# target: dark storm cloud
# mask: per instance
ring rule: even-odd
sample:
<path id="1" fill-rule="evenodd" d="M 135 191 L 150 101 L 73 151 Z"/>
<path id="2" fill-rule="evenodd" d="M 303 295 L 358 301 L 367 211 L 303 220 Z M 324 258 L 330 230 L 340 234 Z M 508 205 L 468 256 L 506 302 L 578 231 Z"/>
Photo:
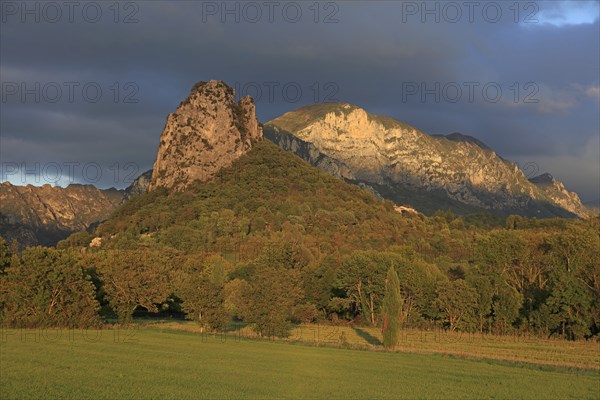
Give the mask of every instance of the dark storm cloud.
<path id="1" fill-rule="evenodd" d="M 74 102 L 63 97 L 55 103 L 14 95 L 2 100 L 1 123 L 1 162 L 96 161 L 108 170 L 109 165 L 134 161 L 143 169 L 151 166 L 165 119 L 198 80 L 221 79 L 251 95 L 263 94 L 257 102 L 259 118 L 264 122 L 301 105 L 331 99 L 357 104 L 374 113 L 393 116 L 431 133 L 464 132 L 478 137 L 504 156 L 522 162 L 537 162 L 546 170 L 565 179 L 566 185 L 588 199 L 600 197 L 597 140 L 599 133 L 599 41 L 598 8 L 595 2 L 540 2 L 532 9 L 529 2 L 520 3 L 518 16 L 511 2 L 497 2 L 488 7 L 488 16 L 481 13 L 487 3 L 481 1 L 471 20 L 467 9 L 458 2 L 462 16 L 453 24 L 454 11 L 442 2 L 428 2 L 426 7 L 439 10 L 438 15 L 421 15 L 422 2 L 321 2 L 318 15 L 307 1 L 292 4 L 303 11 L 298 23 L 289 22 L 295 17 L 293 6 L 286 16 L 281 9 L 291 2 L 280 2 L 269 22 L 268 9 L 257 2 L 262 14 L 256 23 L 249 22 L 257 15 L 243 3 L 229 2 L 227 8 L 239 7 L 239 24 L 234 21 L 235 15 L 220 16 L 221 2 L 120 2 L 118 20 L 108 3 L 99 3 L 103 13 L 98 23 L 89 23 L 76 12 L 72 23 L 64 17 L 57 23 L 46 22 L 3 13 L 0 68 L 3 82 L 79 83 L 78 89 L 91 82 L 101 86 L 102 98 L 94 103 L 76 90 Z M 437 100 L 434 95 L 408 94 L 410 87 L 435 88 L 436 83 L 449 90 Z M 492 103 L 481 90 L 488 83 L 502 88 L 502 98 Z M 461 100 L 453 104 L 453 88 L 460 87 L 463 91 Z M 476 82 L 473 101 L 468 101 L 468 83 Z M 107 186 L 115 183 L 107 171 L 100 183 Z M 502 17 L 492 22 L 494 7 L 502 9 Z M 533 10 L 538 22 L 524 22 Z M 134 23 L 122 23 L 127 16 L 138 20 Z"/>

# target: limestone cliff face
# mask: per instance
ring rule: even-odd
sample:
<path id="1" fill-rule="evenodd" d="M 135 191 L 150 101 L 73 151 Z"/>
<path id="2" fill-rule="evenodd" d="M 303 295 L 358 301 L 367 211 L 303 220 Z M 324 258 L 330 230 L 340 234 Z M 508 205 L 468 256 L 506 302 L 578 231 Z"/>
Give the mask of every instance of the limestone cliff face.
<path id="1" fill-rule="evenodd" d="M 297 137 L 279 129 L 266 126 L 264 132 L 264 137 L 285 149 L 292 152 L 309 162 L 311 164 L 336 177 L 344 180 L 351 181 L 356 179 L 351 168 L 340 161 L 325 155 L 312 143 L 307 142 Z"/>
<path id="2" fill-rule="evenodd" d="M 147 192 L 152 178 L 153 170 L 148 170 L 139 176 L 132 182 L 130 186 L 125 189 L 122 202 L 129 200 L 130 198 L 134 196 L 143 194 Z"/>
<path id="3" fill-rule="evenodd" d="M 195 181 L 205 181 L 211 179 L 221 168 L 226 167 L 251 149 L 254 142 L 262 139 L 262 128 L 256 118 L 254 101 L 248 96 L 235 103 L 234 90 L 221 81 L 213 80 L 209 82 L 198 82 L 192 89 L 189 95 L 168 118 L 160 140 L 157 157 L 153 170 L 149 190 L 164 187 L 171 190 L 182 191 Z"/>
<path id="4" fill-rule="evenodd" d="M 5 181 L 0 186 L 0 234 L 8 240 L 16 239 L 23 246 L 38 245 L 54 245 L 57 241 L 65 238 L 71 233 L 87 228 L 92 224 L 108 217 L 121 201 L 123 192 L 115 189 L 104 190 L 98 189 L 92 185 L 86 185 L 72 184 L 65 188 L 46 185 L 39 187 L 30 185 L 26 186 L 15 186 Z"/>
<path id="5" fill-rule="evenodd" d="M 565 187 L 563 183 L 550 174 L 546 173 L 530 179 L 530 180 L 542 193 L 554 203 L 567 210 L 579 216 L 590 214 L 590 210 L 583 205 L 578 195 L 574 192 L 569 192 Z"/>
<path id="6" fill-rule="evenodd" d="M 337 168 L 343 169 L 346 180 L 364 184 L 376 189 L 382 196 L 403 204 L 408 204 L 424 212 L 431 212 L 438 208 L 452 208 L 458 211 L 492 210 L 503 214 L 514 213 L 539 216 L 564 216 L 583 215 L 578 207 L 566 206 L 566 202 L 578 202 L 575 198 L 559 202 L 531 183 L 516 165 L 503 159 L 478 140 L 459 134 L 444 136 L 431 136 L 413 127 L 388 117 L 373 115 L 358 107 L 342 103 L 325 103 L 303 107 L 278 117 L 265 125 L 266 136 L 288 150 L 295 151 L 289 144 L 294 144 L 292 139 L 281 139 L 290 136 L 299 139 L 318 153 L 313 159 L 324 158 L 338 162 Z"/>

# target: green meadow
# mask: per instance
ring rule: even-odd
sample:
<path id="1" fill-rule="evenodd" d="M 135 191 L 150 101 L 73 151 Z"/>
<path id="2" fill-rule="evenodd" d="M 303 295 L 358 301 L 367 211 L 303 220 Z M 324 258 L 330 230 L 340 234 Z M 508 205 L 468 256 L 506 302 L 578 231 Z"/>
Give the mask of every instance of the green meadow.
<path id="1" fill-rule="evenodd" d="M 96 331 L 64 330 L 33 331 L 3 330 L 0 344 L 0 399 L 32 398 L 115 399 L 119 398 L 152 399 L 186 399 L 197 398 L 220 399 L 257 398 L 347 399 L 364 398 L 411 399 L 415 398 L 432 399 L 479 399 L 484 398 L 507 399 L 596 399 L 600 398 L 600 373 L 599 369 L 529 364 L 504 360 L 478 359 L 448 354 L 372 351 L 311 345 L 299 342 L 261 340 L 231 335 L 219 336 L 143 326 L 134 330 L 105 329 Z M 589 349 L 599 349 L 593 345 Z"/>

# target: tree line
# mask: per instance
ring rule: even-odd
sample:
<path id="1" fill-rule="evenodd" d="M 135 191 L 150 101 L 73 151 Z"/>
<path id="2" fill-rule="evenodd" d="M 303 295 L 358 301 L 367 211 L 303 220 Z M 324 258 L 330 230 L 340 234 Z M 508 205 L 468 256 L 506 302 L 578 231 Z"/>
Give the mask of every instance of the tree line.
<path id="1" fill-rule="evenodd" d="M 140 246 L 128 249 L 101 249 L 70 247 L 60 249 L 37 247 L 19 253 L 0 240 L 0 318 L 3 325 L 17 327 L 62 326 L 94 326 L 114 320 L 127 324 L 138 311 L 183 316 L 198 323 L 205 331 L 222 331 L 232 320 L 248 322 L 262 336 L 286 336 L 292 324 L 313 322 L 352 323 L 381 327 L 385 343 L 392 343 L 399 327 L 441 327 L 454 331 L 506 334 L 517 332 L 574 339 L 598 337 L 600 330 L 600 242 L 597 225 L 572 220 L 561 231 L 535 227 L 490 229 L 478 236 L 469 259 L 455 262 L 440 258 L 429 261 L 406 246 L 393 245 L 384 250 L 353 250 L 343 254 L 306 248 L 300 241 L 280 241 L 264 247 L 254 259 L 230 261 L 221 254 L 188 253 L 170 246 Z"/>

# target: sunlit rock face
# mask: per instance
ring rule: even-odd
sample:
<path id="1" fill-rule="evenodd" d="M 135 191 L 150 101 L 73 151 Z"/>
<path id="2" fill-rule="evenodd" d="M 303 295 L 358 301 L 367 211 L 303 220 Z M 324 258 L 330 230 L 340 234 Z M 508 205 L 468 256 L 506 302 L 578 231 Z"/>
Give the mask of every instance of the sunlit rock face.
<path id="1" fill-rule="evenodd" d="M 565 187 L 563 183 L 548 173 L 545 173 L 529 180 L 554 203 L 567 210 L 579 216 L 586 216 L 591 212 L 582 203 L 578 195 L 574 192 L 569 192 Z"/>
<path id="2" fill-rule="evenodd" d="M 120 204 L 123 197 L 123 192 L 115 189 L 102 190 L 90 185 L 72 184 L 65 188 L 52 186 L 48 184 L 39 187 L 30 185 L 24 186 L 16 186 L 4 181 L 0 186 L 0 233 L 8 242 L 15 240 L 24 247 L 34 245 L 54 245 L 57 241 L 65 238 L 71 233 L 89 228 L 92 224 L 108 217 L 113 210 Z"/>
<path id="3" fill-rule="evenodd" d="M 139 176 L 132 182 L 130 186 L 125 189 L 123 197 L 123 202 L 124 202 L 135 196 L 143 194 L 147 192 L 152 178 L 153 170 L 148 170 Z"/>
<path id="4" fill-rule="evenodd" d="M 446 136 L 432 136 L 392 118 L 370 114 L 361 108 L 345 103 L 324 103 L 304 107 L 281 116 L 265 124 L 265 135 L 286 150 L 293 151 L 313 164 L 346 180 L 361 183 L 399 204 L 408 204 L 423 212 L 450 208 L 460 212 L 488 210 L 504 214 L 515 213 L 540 217 L 559 216 L 585 216 L 587 212 L 576 194 L 571 193 L 567 196 L 552 195 L 531 182 L 515 164 L 503 159 L 483 143 L 474 138 L 456 133 Z"/>
<path id="5" fill-rule="evenodd" d="M 248 96 L 236 102 L 233 89 L 221 81 L 213 80 L 209 82 L 198 82 L 192 89 L 189 95 L 168 118 L 160 140 L 157 157 L 153 170 L 149 190 L 161 187 L 178 191 L 184 190 L 195 181 L 205 181 L 211 179 L 221 169 L 228 166 L 251 149 L 254 142 L 262 139 L 262 128 L 256 118 L 254 101 Z"/>

